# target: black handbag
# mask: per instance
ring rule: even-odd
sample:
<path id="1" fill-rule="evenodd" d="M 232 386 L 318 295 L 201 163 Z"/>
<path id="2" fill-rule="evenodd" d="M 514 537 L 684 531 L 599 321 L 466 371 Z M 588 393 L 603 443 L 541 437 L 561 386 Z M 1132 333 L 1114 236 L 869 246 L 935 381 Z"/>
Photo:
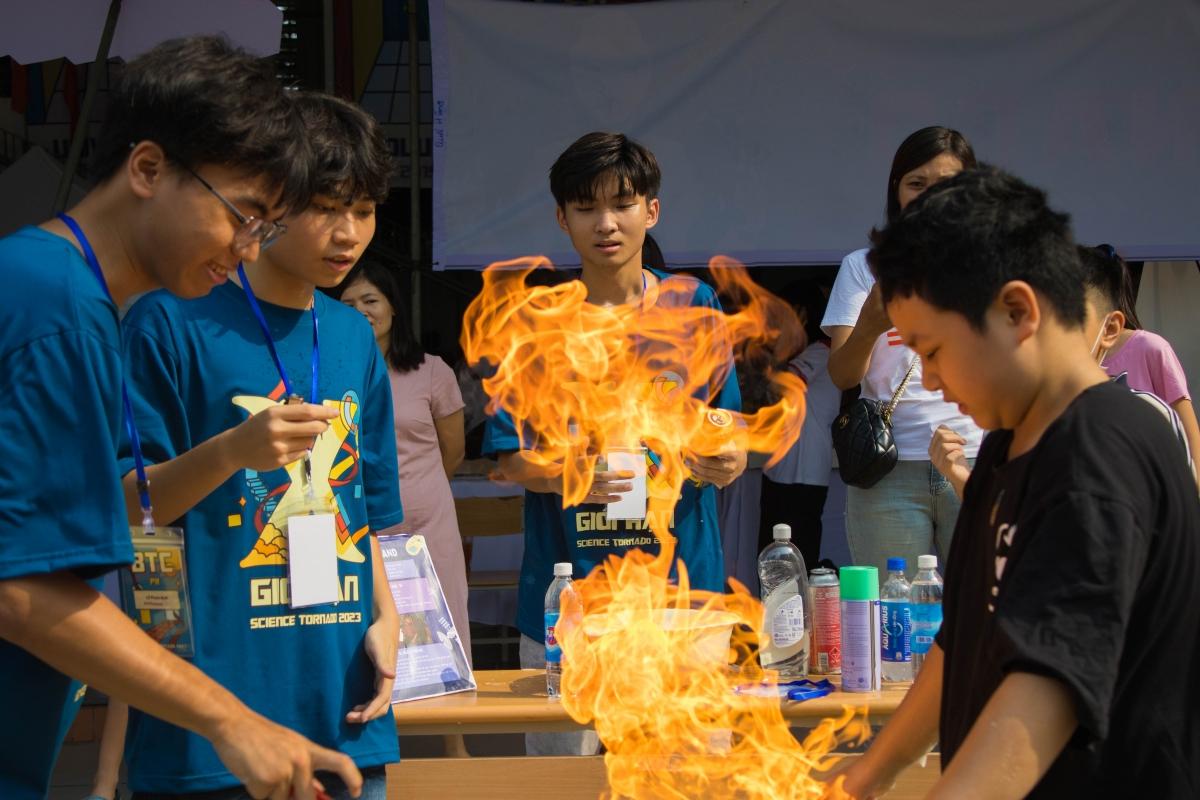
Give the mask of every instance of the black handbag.
<path id="1" fill-rule="evenodd" d="M 847 405 L 831 425 L 833 446 L 838 459 L 840 477 L 848 485 L 864 489 L 871 488 L 893 469 L 899 457 L 891 428 L 891 416 L 913 373 L 918 359 L 914 358 L 905 376 L 889 402 L 860 398 Z"/>

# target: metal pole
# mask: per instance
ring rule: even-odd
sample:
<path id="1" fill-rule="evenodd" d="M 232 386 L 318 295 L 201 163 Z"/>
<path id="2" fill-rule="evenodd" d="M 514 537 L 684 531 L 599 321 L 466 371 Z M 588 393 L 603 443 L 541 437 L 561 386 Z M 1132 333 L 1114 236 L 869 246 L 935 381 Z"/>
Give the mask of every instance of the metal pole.
<path id="1" fill-rule="evenodd" d="M 89 119 L 100 80 L 100 70 L 106 68 L 109 53 L 121 6 L 121 0 L 111 0 L 95 60 L 89 68 L 87 85 L 76 128 L 72 137 L 68 157 L 64 166 L 54 203 L 54 213 L 62 212 L 66 207 L 69 197 L 71 184 L 82 155 L 82 150 L 87 137 Z"/>
<path id="2" fill-rule="evenodd" d="M 323 5 L 324 83 L 324 88 L 327 93 L 333 94 L 335 89 L 334 30 L 333 0 L 324 0 Z"/>
<path id="3" fill-rule="evenodd" d="M 420 66 L 417 0 L 408 0 L 408 43 L 409 47 L 408 80 L 409 99 L 410 199 L 410 259 L 412 266 L 411 313 L 415 336 L 420 340 L 422 329 L 421 306 L 421 238 L 420 145 Z"/>

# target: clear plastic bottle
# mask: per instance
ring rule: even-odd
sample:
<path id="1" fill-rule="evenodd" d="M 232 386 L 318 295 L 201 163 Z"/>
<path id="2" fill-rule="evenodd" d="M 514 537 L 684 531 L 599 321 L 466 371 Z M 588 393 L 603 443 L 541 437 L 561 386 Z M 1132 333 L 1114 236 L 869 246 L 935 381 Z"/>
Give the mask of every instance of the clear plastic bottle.
<path id="1" fill-rule="evenodd" d="M 911 588 L 905 577 L 906 562 L 904 558 L 889 558 L 887 563 L 888 577 L 881 589 L 881 645 L 882 679 L 886 681 L 912 681 L 911 633 Z"/>
<path id="2" fill-rule="evenodd" d="M 567 562 L 553 564 L 554 579 L 547 590 L 544 605 L 545 647 L 547 692 L 549 697 L 556 698 L 561 696 L 562 649 L 556 635 L 556 627 L 560 616 L 561 602 L 564 592 L 574 593 L 572 578 L 572 564 Z"/>
<path id="3" fill-rule="evenodd" d="M 806 606 L 809 595 L 807 572 L 801 552 L 791 543 L 791 526 L 780 524 L 773 527 L 774 542 L 763 550 L 759 557 L 758 566 L 764 612 L 764 632 L 766 639 L 760 654 L 763 667 L 776 670 L 783 679 L 802 678 L 807 674 L 812 623 L 811 612 Z"/>
<path id="4" fill-rule="evenodd" d="M 933 555 L 920 555 L 918 559 L 918 571 L 911 586 L 912 654 L 912 664 L 913 678 L 917 676 L 941 626 L 943 617 L 942 607 L 943 581 L 937 570 L 937 557 Z"/>

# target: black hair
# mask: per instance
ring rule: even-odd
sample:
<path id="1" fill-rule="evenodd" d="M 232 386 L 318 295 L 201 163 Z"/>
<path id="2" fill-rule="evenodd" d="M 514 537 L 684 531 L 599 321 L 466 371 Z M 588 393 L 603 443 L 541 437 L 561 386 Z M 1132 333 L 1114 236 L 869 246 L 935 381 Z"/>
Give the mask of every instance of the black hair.
<path id="1" fill-rule="evenodd" d="M 962 164 L 964 169 L 974 169 L 978 164 L 972 146 L 960 132 L 943 126 L 929 126 L 913 132 L 899 146 L 894 156 L 888 181 L 886 196 L 886 218 L 889 223 L 894 222 L 901 212 L 898 194 L 901 179 L 908 173 L 943 154 L 954 155 Z"/>
<path id="2" fill-rule="evenodd" d="M 1043 297 L 1055 316 L 1067 327 L 1083 327 L 1085 316 L 1084 276 L 1069 226 L 1069 215 L 1049 209 L 1044 192 L 1007 173 L 990 167 L 965 171 L 928 189 L 884 229 L 872 231 L 868 260 L 878 280 L 885 304 L 898 296 L 916 296 L 938 308 L 962 314 L 977 331 L 985 327 L 985 313 L 1005 283 L 1018 279 L 1026 282 Z"/>
<path id="3" fill-rule="evenodd" d="M 402 292 L 398 271 L 373 258 L 364 257 L 351 270 L 343 281 L 327 292 L 338 301 L 349 286 L 359 280 L 365 280 L 374 285 L 391 305 L 394 314 L 389 335 L 389 347 L 386 358 L 389 366 L 401 373 L 408 373 L 424 363 L 425 354 L 421 345 L 414 335 L 407 295 Z"/>
<path id="4" fill-rule="evenodd" d="M 377 120 L 355 104 L 329 94 L 318 92 L 302 92 L 296 96 L 296 103 L 313 155 L 311 182 L 313 194 L 321 194 L 351 203 L 363 197 L 382 203 L 387 199 L 394 162 L 384 134 Z"/>
<path id="5" fill-rule="evenodd" d="M 246 174 L 263 175 L 281 194 L 281 204 L 288 210 L 303 209 L 309 202 L 310 149 L 294 106 L 276 78 L 272 62 L 249 54 L 220 36 L 200 36 L 167 40 L 126 64 L 110 92 L 107 115 L 91 164 L 91 173 L 99 183 L 108 179 L 124 164 L 133 143 L 151 140 L 163 149 L 168 159 L 192 171 L 207 163 L 229 167 Z"/>
<path id="6" fill-rule="evenodd" d="M 819 284 L 810 278 L 790 282 L 780 290 L 779 296 L 790 304 L 797 312 L 802 308 L 806 313 L 805 332 L 808 343 L 828 338 L 821 328 L 821 323 L 827 307 L 828 297 Z"/>
<path id="7" fill-rule="evenodd" d="M 568 202 L 586 202 L 594 200 L 601 183 L 612 177 L 617 178 L 620 195 L 644 195 L 648 200 L 657 197 L 661 182 L 661 171 L 655 157 L 647 148 L 619 133 L 593 132 L 580 137 L 561 154 L 550 169 L 550 188 L 559 208 L 565 209 Z"/>
<path id="8" fill-rule="evenodd" d="M 1100 293 L 1108 306 L 1107 311 L 1120 310 L 1126 319 L 1125 327 L 1134 331 L 1142 327 L 1136 314 L 1132 278 L 1128 267 L 1111 245 L 1102 244 L 1094 247 L 1079 245 L 1077 250 L 1085 275 L 1085 286 Z"/>

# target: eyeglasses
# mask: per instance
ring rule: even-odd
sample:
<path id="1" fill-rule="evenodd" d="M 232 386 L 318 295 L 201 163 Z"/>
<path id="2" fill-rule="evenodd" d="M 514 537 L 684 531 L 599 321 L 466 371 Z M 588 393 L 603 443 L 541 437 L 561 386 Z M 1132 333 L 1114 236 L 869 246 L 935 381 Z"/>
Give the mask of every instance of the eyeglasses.
<path id="1" fill-rule="evenodd" d="M 287 231 L 287 226 L 280 222 L 273 222 L 245 215 L 239 211 L 237 207 L 214 188 L 211 184 L 190 168 L 185 166 L 184 168 L 226 207 L 238 221 L 239 225 L 234 237 L 234 246 L 236 250 L 243 251 L 257 244 L 260 250 L 265 250 Z"/>

